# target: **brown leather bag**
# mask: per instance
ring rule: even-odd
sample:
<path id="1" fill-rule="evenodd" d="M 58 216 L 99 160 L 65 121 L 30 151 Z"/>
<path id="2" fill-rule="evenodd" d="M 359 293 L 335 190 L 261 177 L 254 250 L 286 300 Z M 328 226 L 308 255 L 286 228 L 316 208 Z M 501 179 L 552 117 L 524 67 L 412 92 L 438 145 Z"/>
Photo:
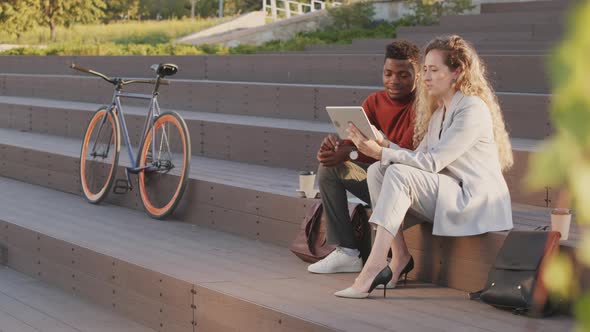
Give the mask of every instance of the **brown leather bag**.
<path id="1" fill-rule="evenodd" d="M 300 230 L 291 246 L 290 250 L 296 255 L 304 261 L 312 263 L 319 261 L 331 253 L 337 245 L 327 244 L 327 225 L 323 211 L 322 203 L 318 202 L 311 207 L 301 225 Z M 349 212 L 352 222 L 355 240 L 357 241 L 358 246 L 364 261 L 370 253 L 371 240 L 371 234 L 366 211 L 362 204 L 348 204 Z"/>

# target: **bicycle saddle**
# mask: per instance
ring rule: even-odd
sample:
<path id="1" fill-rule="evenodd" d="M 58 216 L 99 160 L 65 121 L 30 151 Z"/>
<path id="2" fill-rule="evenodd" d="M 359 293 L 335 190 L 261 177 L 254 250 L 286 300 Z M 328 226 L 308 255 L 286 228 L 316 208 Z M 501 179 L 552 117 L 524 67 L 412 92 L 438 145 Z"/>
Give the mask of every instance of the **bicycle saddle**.
<path id="1" fill-rule="evenodd" d="M 150 67 L 160 76 L 163 77 L 168 76 L 172 76 L 178 72 L 178 66 L 174 64 L 155 64 Z"/>

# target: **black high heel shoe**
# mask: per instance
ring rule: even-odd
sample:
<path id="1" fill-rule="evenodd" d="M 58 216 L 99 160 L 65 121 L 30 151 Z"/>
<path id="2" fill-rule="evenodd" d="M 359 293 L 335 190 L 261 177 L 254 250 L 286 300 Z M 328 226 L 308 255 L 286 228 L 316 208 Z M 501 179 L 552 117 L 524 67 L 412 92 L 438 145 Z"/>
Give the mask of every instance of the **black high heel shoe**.
<path id="1" fill-rule="evenodd" d="M 414 260 L 412 256 L 410 256 L 410 260 L 409 261 L 401 272 L 397 281 L 402 280 L 402 275 L 404 276 L 403 279 L 404 286 L 406 285 L 407 281 L 407 277 L 408 273 L 412 271 L 414 268 Z"/>
<path id="2" fill-rule="evenodd" d="M 404 287 L 407 283 L 407 277 L 408 273 L 412 271 L 414 268 L 414 261 L 412 256 L 410 256 L 410 259 L 402 271 L 401 271 L 399 276 L 397 280 L 391 280 L 390 282 L 383 286 L 383 287 L 387 288 L 392 289 L 396 288 L 397 284 L 400 280 L 404 282 Z"/>
<path id="3" fill-rule="evenodd" d="M 334 295 L 338 297 L 360 299 L 367 298 L 372 291 L 379 285 L 385 285 L 390 282 L 393 277 L 393 274 L 388 264 L 384 269 L 380 271 L 374 279 L 367 293 L 357 291 L 351 287 L 341 291 L 334 293 Z M 386 287 L 384 287 L 384 299 L 386 296 Z"/>

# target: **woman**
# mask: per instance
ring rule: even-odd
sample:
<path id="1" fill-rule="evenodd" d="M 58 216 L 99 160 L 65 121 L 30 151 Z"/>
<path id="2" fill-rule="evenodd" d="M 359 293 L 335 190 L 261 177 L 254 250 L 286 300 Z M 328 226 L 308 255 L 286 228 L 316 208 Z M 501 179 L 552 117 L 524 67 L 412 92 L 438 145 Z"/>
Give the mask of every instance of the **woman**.
<path id="1" fill-rule="evenodd" d="M 458 35 L 434 39 L 426 48 L 420 89 L 417 101 L 414 143 L 420 142 L 416 151 L 401 148 L 380 137 L 375 141 L 366 139 L 353 125 L 349 130 L 349 135 L 361 152 L 380 161 L 370 166 L 368 173 L 368 182 L 374 209 L 370 222 L 377 225 L 377 233 L 371 254 L 360 274 L 352 286 L 334 294 L 339 297 L 364 298 L 377 286 L 396 282 L 402 274 L 406 275 L 413 267 L 413 261 L 401 235 L 400 227 L 407 211 L 433 222 L 433 234 L 445 236 L 465 236 L 510 229 L 513 225 L 510 196 L 502 172 L 512 166 L 513 162 L 511 146 L 498 102 L 485 75 L 485 69 L 473 47 Z M 388 265 L 387 258 L 389 247 L 394 252 L 393 258 Z"/>

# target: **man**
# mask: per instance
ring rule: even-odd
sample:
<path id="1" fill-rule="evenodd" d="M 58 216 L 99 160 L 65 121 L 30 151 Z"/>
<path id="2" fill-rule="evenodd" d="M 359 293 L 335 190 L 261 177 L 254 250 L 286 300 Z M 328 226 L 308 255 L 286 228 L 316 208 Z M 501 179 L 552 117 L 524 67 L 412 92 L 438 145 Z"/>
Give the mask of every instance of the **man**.
<path id="1" fill-rule="evenodd" d="M 322 260 L 310 265 L 308 271 L 314 273 L 331 273 L 360 272 L 362 268 L 362 260 L 355 240 L 348 210 L 347 190 L 369 205 L 370 199 L 367 183 L 367 168 L 376 161 L 356 151 L 352 141 L 340 141 L 332 135 L 328 135 L 323 141 L 317 155 L 320 165 L 318 171 L 318 180 L 327 223 L 328 243 L 337 245 L 336 250 Z M 417 46 L 409 42 L 401 40 L 388 44 L 383 69 L 383 82 L 384 90 L 372 94 L 363 102 L 363 107 L 371 124 L 384 133 L 388 140 L 404 148 L 413 149 L 413 135 L 414 113 L 413 108 L 419 65 L 420 50 Z"/>

